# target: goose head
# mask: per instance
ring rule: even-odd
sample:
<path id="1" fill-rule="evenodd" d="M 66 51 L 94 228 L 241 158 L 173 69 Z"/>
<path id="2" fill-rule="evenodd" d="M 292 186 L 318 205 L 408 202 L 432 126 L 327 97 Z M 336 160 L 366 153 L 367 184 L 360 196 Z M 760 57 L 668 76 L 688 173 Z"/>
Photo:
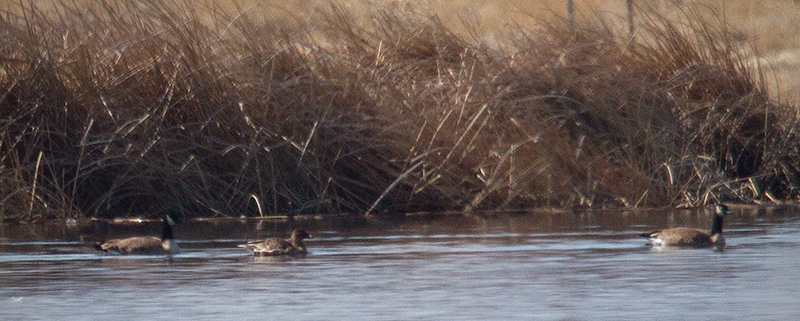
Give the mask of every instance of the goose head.
<path id="1" fill-rule="evenodd" d="M 302 243 L 303 239 L 312 239 L 313 235 L 309 234 L 309 233 L 302 229 L 296 229 L 292 232 L 291 237 L 291 239 L 293 243 Z"/>

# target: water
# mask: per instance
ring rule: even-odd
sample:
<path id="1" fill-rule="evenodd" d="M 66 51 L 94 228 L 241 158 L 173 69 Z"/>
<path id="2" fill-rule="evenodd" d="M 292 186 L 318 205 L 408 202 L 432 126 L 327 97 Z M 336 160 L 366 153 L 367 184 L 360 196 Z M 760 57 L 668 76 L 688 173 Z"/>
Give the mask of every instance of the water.
<path id="1" fill-rule="evenodd" d="M 708 227 L 708 215 L 685 212 L 620 213 L 616 212 L 511 215 L 480 219 L 459 217 L 425 218 L 352 224 L 333 221 L 301 222 L 316 238 L 307 242 L 311 252 L 306 258 L 253 258 L 235 246 L 250 239 L 288 232 L 286 224 L 185 223 L 174 230 L 184 252 L 169 259 L 158 256 L 112 256 L 97 254 L 89 244 L 96 233 L 117 237 L 138 233 L 158 234 L 158 224 L 124 226 L 68 228 L 62 225 L 0 226 L 0 320 L 227 320 L 467 320 L 519 318 L 525 320 L 639 320 L 657 317 L 672 320 L 696 318 L 707 320 L 800 320 L 797 294 L 800 289 L 800 213 L 792 210 L 751 212 L 734 211 L 726 219 L 727 248 L 721 254 L 708 249 L 652 250 L 636 234 L 648 228 L 671 226 Z"/>

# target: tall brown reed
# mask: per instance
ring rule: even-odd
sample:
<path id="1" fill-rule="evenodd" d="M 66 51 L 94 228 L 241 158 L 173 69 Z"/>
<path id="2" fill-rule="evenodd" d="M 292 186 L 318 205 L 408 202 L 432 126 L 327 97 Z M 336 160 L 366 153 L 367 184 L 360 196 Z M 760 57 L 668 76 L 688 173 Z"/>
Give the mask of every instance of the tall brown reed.
<path id="1" fill-rule="evenodd" d="M 82 214 L 109 217 L 170 212 L 193 216 L 317 213 L 396 213 L 419 211 L 515 210 L 534 207 L 698 205 L 714 197 L 730 201 L 796 198 L 798 165 L 795 139 L 796 118 L 790 107 L 769 102 L 757 71 L 748 62 L 743 46 L 727 35 L 727 28 L 689 12 L 682 22 L 649 15 L 634 39 L 604 23 L 568 27 L 564 20 L 542 22 L 537 29 L 511 28 L 499 48 L 455 34 L 435 16 L 378 6 L 367 20 L 353 19 L 354 13 L 334 4 L 315 19 L 280 21 L 257 13 L 282 9 L 270 7 L 240 8 L 232 13 L 214 6 L 163 0 L 129 2 L 108 0 L 85 6 L 62 1 L 51 12 L 32 6 L 1 16 L 0 25 L 3 34 L 0 109 L 0 212 L 6 220 L 34 220 Z"/>

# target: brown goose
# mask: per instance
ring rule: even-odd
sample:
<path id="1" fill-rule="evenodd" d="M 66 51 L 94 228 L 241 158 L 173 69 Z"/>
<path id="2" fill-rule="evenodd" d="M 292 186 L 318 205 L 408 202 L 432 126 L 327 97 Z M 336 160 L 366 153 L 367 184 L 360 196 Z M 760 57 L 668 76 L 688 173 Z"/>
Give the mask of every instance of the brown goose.
<path id="1" fill-rule="evenodd" d="M 712 219 L 712 224 L 710 232 L 706 232 L 698 229 L 681 227 L 668 229 L 650 231 L 640 234 L 640 236 L 648 238 L 651 245 L 662 247 L 685 247 L 704 248 L 706 247 L 721 248 L 725 246 L 725 240 L 722 229 L 723 221 L 723 217 L 727 214 L 728 208 L 725 204 L 719 204 L 715 206 L 715 212 Z"/>
<path id="2" fill-rule="evenodd" d="M 299 256 L 307 254 L 307 249 L 303 241 L 306 238 L 310 239 L 314 237 L 301 229 L 296 229 L 292 232 L 290 240 L 285 240 L 281 238 L 269 238 L 259 241 L 253 241 L 243 245 L 239 245 L 239 247 L 250 249 L 253 256 L 278 256 L 282 255 Z"/>
<path id="3" fill-rule="evenodd" d="M 167 215 L 162 221 L 162 233 L 160 238 L 152 236 L 148 237 L 133 237 L 121 239 L 115 239 L 95 242 L 94 247 L 99 250 L 109 253 L 120 254 L 124 255 L 129 254 L 174 254 L 180 252 L 180 248 L 174 239 L 173 234 L 172 227 L 175 223 L 172 218 Z"/>

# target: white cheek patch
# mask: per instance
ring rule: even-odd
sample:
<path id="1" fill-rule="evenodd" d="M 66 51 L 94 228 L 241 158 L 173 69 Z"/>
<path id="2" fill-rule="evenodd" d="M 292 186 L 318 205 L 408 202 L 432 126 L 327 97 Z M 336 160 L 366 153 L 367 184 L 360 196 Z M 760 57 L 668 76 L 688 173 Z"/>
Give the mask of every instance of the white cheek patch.
<path id="1" fill-rule="evenodd" d="M 652 245 L 655 246 L 663 246 L 664 241 L 662 239 L 658 238 L 650 238 L 649 240 Z"/>
<path id="2" fill-rule="evenodd" d="M 170 239 L 162 243 L 162 246 L 165 251 L 170 252 L 176 253 L 180 250 L 175 240 Z"/>

